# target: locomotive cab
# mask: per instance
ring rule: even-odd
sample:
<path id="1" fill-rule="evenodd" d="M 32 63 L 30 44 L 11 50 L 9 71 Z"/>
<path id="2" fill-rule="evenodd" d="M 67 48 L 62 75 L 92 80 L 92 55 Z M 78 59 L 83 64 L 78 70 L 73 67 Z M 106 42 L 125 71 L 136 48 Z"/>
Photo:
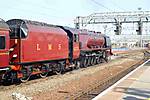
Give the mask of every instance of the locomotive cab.
<path id="1" fill-rule="evenodd" d="M 111 41 L 110 37 L 106 36 L 104 36 L 105 38 L 105 43 L 104 48 L 108 48 L 110 50 L 107 50 L 107 52 L 109 56 L 114 54 L 112 52 L 111 48 L 112 50 L 111 45 Z"/>
<path id="2" fill-rule="evenodd" d="M 111 48 L 111 41 L 110 37 L 106 36 L 105 37 L 105 45 L 103 45 L 107 48 Z"/>
<path id="3" fill-rule="evenodd" d="M 26 38 L 28 35 L 28 29 L 24 21 L 18 19 L 15 19 L 7 21 L 7 23 L 9 26 L 11 31 L 10 32 L 10 54 L 9 56 L 10 60 L 10 64 L 17 64 L 21 62 L 21 57 L 20 59 L 21 54 L 20 49 L 21 51 L 21 40 Z"/>
<path id="4" fill-rule="evenodd" d="M 0 72 L 4 71 L 9 70 L 9 28 L 7 24 L 1 19 L 0 20 Z"/>
<path id="5" fill-rule="evenodd" d="M 73 62 L 71 61 L 75 61 L 74 60 L 79 58 L 80 53 L 79 44 L 79 31 L 76 29 L 68 27 L 58 26 L 61 28 L 66 32 L 68 37 L 69 37 L 69 59 L 71 64 Z"/>

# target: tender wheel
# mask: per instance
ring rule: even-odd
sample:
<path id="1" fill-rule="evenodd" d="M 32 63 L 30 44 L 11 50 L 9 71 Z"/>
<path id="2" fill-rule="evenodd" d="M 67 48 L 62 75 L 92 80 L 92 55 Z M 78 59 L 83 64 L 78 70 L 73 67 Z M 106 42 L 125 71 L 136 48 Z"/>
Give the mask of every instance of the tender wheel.
<path id="1" fill-rule="evenodd" d="M 28 72 L 26 68 L 23 68 L 21 71 L 23 75 L 22 79 L 21 77 L 20 80 L 20 81 L 24 83 L 25 82 L 26 82 L 30 79 L 30 75 L 28 75 Z"/>
<path id="2" fill-rule="evenodd" d="M 42 65 L 41 68 L 42 73 L 40 73 L 40 77 L 43 78 L 47 77 L 48 73 L 48 67 L 46 65 Z"/>
<path id="3" fill-rule="evenodd" d="M 63 73 L 63 68 L 62 64 L 58 63 L 54 69 L 54 72 L 58 75 Z"/>
<path id="4" fill-rule="evenodd" d="M 20 78 L 20 81 L 24 83 L 28 81 L 30 78 L 30 76 L 26 76 L 28 77 L 24 77 Z"/>
<path id="5" fill-rule="evenodd" d="M 16 79 L 17 81 L 17 73 L 15 72 L 12 71 L 8 72 L 2 76 L 1 75 L 2 80 L 1 80 L 3 84 L 4 85 L 8 85 L 13 84 Z"/>
<path id="6" fill-rule="evenodd" d="M 45 72 L 43 73 L 42 74 L 41 72 L 40 77 L 43 78 L 47 77 L 48 73 L 49 72 Z"/>
<path id="7" fill-rule="evenodd" d="M 79 61 L 75 61 L 75 69 L 80 69 L 80 62 Z"/>

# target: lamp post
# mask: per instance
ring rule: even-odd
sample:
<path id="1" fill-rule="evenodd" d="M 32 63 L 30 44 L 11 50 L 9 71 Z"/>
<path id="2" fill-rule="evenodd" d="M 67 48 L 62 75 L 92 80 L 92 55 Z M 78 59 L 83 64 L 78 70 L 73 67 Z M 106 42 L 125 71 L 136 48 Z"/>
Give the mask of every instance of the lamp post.
<path id="1" fill-rule="evenodd" d="M 142 30 L 143 22 L 142 24 L 142 19 L 141 18 L 142 14 L 138 14 L 139 18 L 138 27 L 137 33 L 138 31 L 138 35 L 140 35 L 140 47 L 143 48 L 143 41 Z M 143 9 L 140 7 L 139 6 L 138 11 L 141 11 Z"/>

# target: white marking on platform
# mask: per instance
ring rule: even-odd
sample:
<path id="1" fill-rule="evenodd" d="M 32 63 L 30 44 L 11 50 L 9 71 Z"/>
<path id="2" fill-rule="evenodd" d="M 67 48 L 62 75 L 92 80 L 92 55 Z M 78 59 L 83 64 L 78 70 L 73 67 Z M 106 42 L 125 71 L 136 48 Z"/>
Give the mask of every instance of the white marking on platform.
<path id="1" fill-rule="evenodd" d="M 100 99 L 100 98 L 111 90 L 120 83 L 126 79 L 136 71 L 146 64 L 146 63 L 150 61 L 150 59 L 148 60 L 134 70 L 132 71 L 128 74 L 122 78 L 113 85 L 111 86 L 107 89 L 100 93 L 99 95 L 92 99 L 92 100 L 96 100 Z"/>

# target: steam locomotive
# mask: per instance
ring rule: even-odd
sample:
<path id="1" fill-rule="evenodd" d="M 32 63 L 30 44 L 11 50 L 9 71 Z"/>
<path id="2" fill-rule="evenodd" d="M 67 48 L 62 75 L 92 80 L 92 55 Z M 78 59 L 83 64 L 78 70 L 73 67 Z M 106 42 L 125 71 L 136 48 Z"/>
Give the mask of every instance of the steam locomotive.
<path id="1" fill-rule="evenodd" d="M 13 19 L 9 20 L 6 22 L 1 19 L 0 22 L 0 72 L 1 80 L 3 81 L 12 82 L 18 78 L 21 82 L 25 82 L 29 80 L 30 76 L 34 75 L 38 75 L 41 77 L 45 77 L 51 72 L 56 72 L 54 73 L 59 74 L 64 73 L 66 69 L 71 68 L 76 68 L 85 67 L 101 63 L 102 60 L 108 61 L 108 57 L 112 54 L 111 51 L 111 41 L 109 37 L 98 32 L 77 29 L 63 26 L 52 25 L 45 23 L 34 21 L 18 19 Z"/>

